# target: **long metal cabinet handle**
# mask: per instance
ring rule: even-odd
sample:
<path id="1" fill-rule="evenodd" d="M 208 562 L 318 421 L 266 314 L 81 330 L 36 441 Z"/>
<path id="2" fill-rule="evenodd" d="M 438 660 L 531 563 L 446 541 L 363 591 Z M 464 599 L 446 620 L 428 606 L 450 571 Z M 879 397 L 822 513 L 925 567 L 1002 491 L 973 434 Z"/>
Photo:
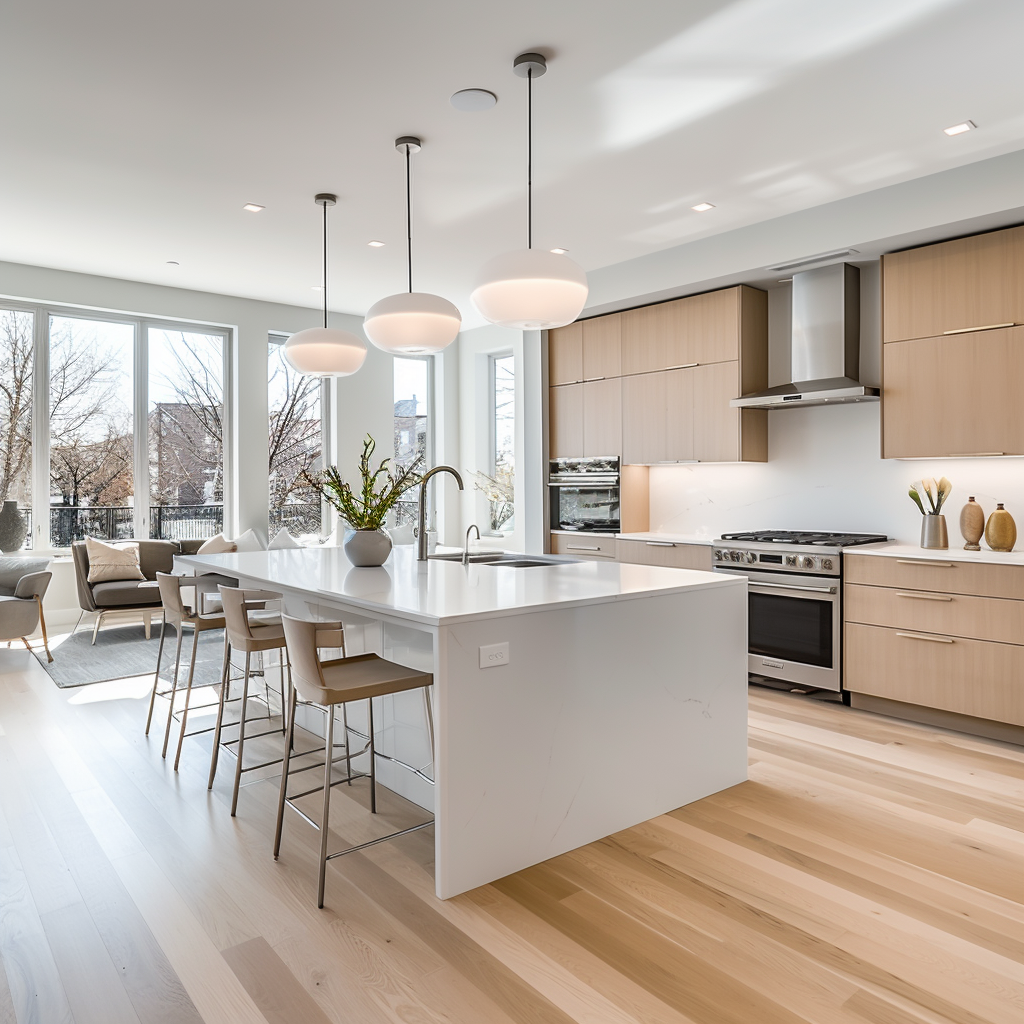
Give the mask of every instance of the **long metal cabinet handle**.
<path id="1" fill-rule="evenodd" d="M 647 546 L 664 547 L 674 547 L 676 546 L 674 542 L 660 541 L 652 541 L 648 540 L 644 542 Z"/>
<path id="2" fill-rule="evenodd" d="M 828 594 L 836 594 L 836 587 L 821 587 L 805 586 L 786 584 L 768 584 L 748 581 L 748 587 L 753 588 L 810 592 Z"/>
<path id="3" fill-rule="evenodd" d="M 933 567 L 955 567 L 955 564 L 951 562 L 941 562 L 922 559 L 897 559 L 898 564 L 919 566 L 923 565 Z"/>
<path id="4" fill-rule="evenodd" d="M 948 330 L 943 332 L 944 336 L 961 334 L 1000 329 L 1010 328 L 1019 325 L 1014 322 L 1008 322 L 1004 323 L 1000 323 Z"/>
<path id="5" fill-rule="evenodd" d="M 953 638 L 925 634 L 904 632 L 897 632 L 896 635 L 901 637 L 926 641 L 950 644 L 954 643 Z"/>
<path id="6" fill-rule="evenodd" d="M 919 599 L 944 602 L 952 602 L 953 597 L 948 595 L 931 594 L 916 592 L 897 592 L 897 596 L 904 598 Z"/>
<path id="7" fill-rule="evenodd" d="M 603 549 L 597 546 L 566 545 L 568 551 L 586 551 L 599 552 Z"/>

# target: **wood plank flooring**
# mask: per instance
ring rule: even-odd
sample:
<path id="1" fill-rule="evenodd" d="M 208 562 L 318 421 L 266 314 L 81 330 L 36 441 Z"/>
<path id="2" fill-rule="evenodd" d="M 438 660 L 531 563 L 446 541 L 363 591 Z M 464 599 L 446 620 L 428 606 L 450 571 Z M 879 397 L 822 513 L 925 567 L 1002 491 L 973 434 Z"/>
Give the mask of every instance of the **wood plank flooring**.
<path id="1" fill-rule="evenodd" d="M 226 759 L 212 795 L 206 791 L 209 738 L 187 741 L 177 777 L 159 755 L 159 739 L 144 738 L 145 682 L 60 691 L 25 652 L 0 651 L 0 1024 L 434 1024 L 1017 1024 L 1024 1019 L 1024 750 L 772 691 L 750 691 L 750 782 L 447 902 L 433 898 L 431 830 L 330 862 L 326 910 L 315 910 L 315 833 L 290 815 L 280 862 L 271 857 L 275 781 L 245 786 L 236 820 L 229 817 L 231 758 Z M 372 831 L 359 784 L 337 789 L 337 846 Z M 395 797 L 382 801 L 390 822 L 404 822 L 413 812 Z"/>

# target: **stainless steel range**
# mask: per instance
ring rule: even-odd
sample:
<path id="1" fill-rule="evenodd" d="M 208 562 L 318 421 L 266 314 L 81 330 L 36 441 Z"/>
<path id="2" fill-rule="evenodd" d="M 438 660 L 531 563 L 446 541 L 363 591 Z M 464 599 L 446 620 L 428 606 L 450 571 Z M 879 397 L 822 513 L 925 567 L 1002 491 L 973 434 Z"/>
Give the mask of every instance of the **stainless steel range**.
<path id="1" fill-rule="evenodd" d="M 842 692 L 842 552 L 844 547 L 886 541 L 885 535 L 789 531 L 765 531 L 724 535 L 713 543 L 714 571 L 746 576 L 748 580 L 748 667 L 751 674 L 815 688 Z"/>

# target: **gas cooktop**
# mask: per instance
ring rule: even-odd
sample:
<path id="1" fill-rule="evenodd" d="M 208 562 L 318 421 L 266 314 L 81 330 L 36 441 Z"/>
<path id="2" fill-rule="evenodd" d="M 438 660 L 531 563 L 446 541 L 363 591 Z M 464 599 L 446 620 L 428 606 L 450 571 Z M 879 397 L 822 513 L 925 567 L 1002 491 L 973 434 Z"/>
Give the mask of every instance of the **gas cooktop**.
<path id="1" fill-rule="evenodd" d="M 755 531 L 739 533 L 723 534 L 721 540 L 749 542 L 838 547 L 843 547 L 882 542 L 888 539 L 885 535 L 806 531 Z"/>

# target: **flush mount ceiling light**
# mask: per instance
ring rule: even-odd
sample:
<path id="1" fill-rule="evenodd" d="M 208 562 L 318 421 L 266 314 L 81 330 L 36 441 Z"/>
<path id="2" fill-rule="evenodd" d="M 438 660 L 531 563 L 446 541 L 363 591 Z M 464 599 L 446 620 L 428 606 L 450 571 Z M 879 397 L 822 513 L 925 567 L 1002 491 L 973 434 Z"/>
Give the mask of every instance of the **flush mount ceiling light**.
<path id="1" fill-rule="evenodd" d="M 706 202 L 702 202 L 690 208 L 697 212 L 705 212 L 715 208 L 714 205 Z"/>
<path id="2" fill-rule="evenodd" d="M 382 247 L 386 245 L 383 241 L 375 240 L 370 240 L 367 244 L 371 247 Z"/>
<path id="3" fill-rule="evenodd" d="M 405 156 L 406 169 L 407 245 L 408 291 L 383 298 L 371 306 L 364 321 L 364 330 L 371 342 L 383 351 L 394 354 L 432 354 L 442 351 L 457 337 L 461 326 L 461 315 L 456 306 L 439 295 L 413 292 L 412 259 L 411 183 L 411 155 L 422 148 L 421 140 L 415 137 L 406 136 L 396 139 L 395 148 Z"/>
<path id="4" fill-rule="evenodd" d="M 243 210 L 252 213 L 257 213 L 265 209 L 264 206 L 252 203 L 248 203 L 243 206 Z"/>
<path id="5" fill-rule="evenodd" d="M 315 196 L 315 203 L 323 208 L 323 252 L 321 293 L 323 313 L 323 326 L 300 331 L 290 336 L 284 344 L 284 355 L 289 364 L 299 373 L 322 377 L 351 375 L 359 370 L 366 358 L 367 348 L 363 340 L 348 331 L 328 328 L 328 293 L 327 289 L 328 253 L 327 208 L 336 204 L 337 195 L 322 193 Z"/>
<path id="6" fill-rule="evenodd" d="M 587 279 L 583 269 L 561 252 L 538 250 L 532 248 L 532 81 L 546 72 L 546 60 L 541 54 L 521 53 L 513 62 L 513 73 L 527 79 L 527 249 L 502 254 L 488 261 L 482 269 L 471 299 L 479 311 L 491 323 L 517 329 L 552 329 L 573 322 L 581 311 L 588 295 Z"/>
<path id="7" fill-rule="evenodd" d="M 977 127 L 973 121 L 968 120 L 944 129 L 944 133 L 948 136 L 955 136 L 969 131 Z"/>
<path id="8" fill-rule="evenodd" d="M 450 98 L 450 103 L 455 109 L 465 112 L 477 112 L 493 108 L 497 102 L 497 95 L 487 90 L 476 88 L 469 88 L 454 93 Z"/>

